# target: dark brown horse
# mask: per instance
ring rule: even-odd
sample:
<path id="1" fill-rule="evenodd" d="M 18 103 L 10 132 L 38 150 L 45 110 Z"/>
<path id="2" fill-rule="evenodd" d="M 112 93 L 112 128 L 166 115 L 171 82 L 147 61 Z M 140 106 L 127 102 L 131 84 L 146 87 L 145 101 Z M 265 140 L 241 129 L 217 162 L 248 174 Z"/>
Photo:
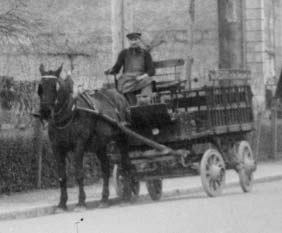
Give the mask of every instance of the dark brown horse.
<path id="1" fill-rule="evenodd" d="M 44 66 L 41 64 L 39 69 L 41 74 L 41 80 L 39 85 L 38 92 L 40 99 L 40 113 L 41 117 L 49 122 L 48 129 L 49 137 L 52 145 L 52 149 L 57 161 L 60 187 L 61 192 L 60 201 L 58 207 L 66 210 L 67 195 L 66 158 L 68 152 L 72 151 L 74 156 L 76 178 L 79 188 L 79 195 L 78 206 L 85 206 L 85 201 L 86 197 L 83 182 L 83 156 L 85 151 L 94 152 L 99 158 L 103 174 L 103 180 L 102 203 L 107 203 L 109 194 L 110 161 L 106 154 L 106 146 L 111 140 L 115 140 L 121 152 L 121 159 L 122 169 L 124 173 L 129 172 L 129 162 L 127 150 L 127 137 L 113 125 L 93 114 L 76 109 L 76 102 L 83 102 L 81 94 L 74 100 L 73 93 L 73 80 L 68 76 L 64 81 L 60 76 L 62 66 L 56 70 L 45 71 Z M 110 90 L 102 90 L 93 95 L 97 108 L 102 108 L 104 114 L 114 119 L 124 121 L 127 105 L 126 99 L 119 93 L 115 89 Z M 131 190 L 125 190 L 126 195 L 124 199 L 129 199 L 131 194 Z M 130 177 L 128 173 L 125 177 Z M 125 182 L 130 182 L 128 178 Z"/>

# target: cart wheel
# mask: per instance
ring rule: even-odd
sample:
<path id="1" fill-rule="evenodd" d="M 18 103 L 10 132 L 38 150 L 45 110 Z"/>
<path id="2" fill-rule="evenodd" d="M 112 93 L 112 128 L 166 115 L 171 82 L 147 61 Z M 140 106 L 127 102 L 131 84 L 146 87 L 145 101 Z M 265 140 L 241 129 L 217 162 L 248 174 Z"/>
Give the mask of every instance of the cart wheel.
<path id="1" fill-rule="evenodd" d="M 222 192 L 223 187 L 225 183 L 225 164 L 223 159 L 221 155 L 217 150 L 213 149 L 208 149 L 204 154 L 202 157 L 200 165 L 200 172 L 202 184 L 203 187 L 208 196 L 212 197 L 220 195 Z"/>
<path id="2" fill-rule="evenodd" d="M 127 185 L 125 181 L 124 182 L 124 178 L 121 173 L 121 169 L 119 165 L 115 164 L 114 166 L 113 173 L 113 179 L 114 187 L 116 191 L 117 196 L 122 199 L 125 195 L 125 193 L 128 189 L 129 188 L 124 185 Z M 138 197 L 140 190 L 140 182 L 137 180 L 133 178 L 132 177 L 131 184 L 131 191 L 133 195 L 134 198 Z"/>
<path id="3" fill-rule="evenodd" d="M 151 199 L 155 201 L 160 200 L 160 199 L 162 195 L 162 180 L 160 179 L 152 179 L 154 180 L 150 180 L 146 181 L 146 186 L 149 194 L 151 198 Z"/>
<path id="4" fill-rule="evenodd" d="M 238 146 L 237 154 L 239 161 L 240 165 L 238 171 L 239 176 L 240 184 L 241 187 L 244 192 L 250 192 L 252 188 L 253 184 L 253 173 L 256 169 L 256 164 L 253 155 L 252 150 L 248 142 L 246 141 L 241 141 Z"/>

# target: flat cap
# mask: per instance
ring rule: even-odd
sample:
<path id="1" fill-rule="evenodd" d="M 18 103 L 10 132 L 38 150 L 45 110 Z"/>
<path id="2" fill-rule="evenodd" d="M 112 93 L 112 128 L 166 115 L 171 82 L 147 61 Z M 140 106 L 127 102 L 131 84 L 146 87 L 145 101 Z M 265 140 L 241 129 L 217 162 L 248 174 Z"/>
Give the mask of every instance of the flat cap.
<path id="1" fill-rule="evenodd" d="M 129 40 L 135 39 L 139 39 L 141 37 L 141 33 L 135 32 L 131 32 L 133 33 L 130 33 L 126 35 Z"/>

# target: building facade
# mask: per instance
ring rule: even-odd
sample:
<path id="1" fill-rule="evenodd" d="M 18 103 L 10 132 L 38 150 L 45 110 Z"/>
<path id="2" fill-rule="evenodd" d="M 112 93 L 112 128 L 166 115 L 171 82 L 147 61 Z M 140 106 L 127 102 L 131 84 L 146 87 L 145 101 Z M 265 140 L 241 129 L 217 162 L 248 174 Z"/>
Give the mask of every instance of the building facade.
<path id="1" fill-rule="evenodd" d="M 252 84 L 256 102 L 263 107 L 265 100 L 265 84 L 274 83 L 280 73 L 282 66 L 281 5 L 281 0 L 195 0 L 193 31 L 189 26 L 191 18 L 191 11 L 190 0 L 175 0 L 171 1 L 157 0 L 123 0 L 123 12 L 124 16 L 123 33 L 135 30 L 141 31 L 145 43 L 155 43 L 152 53 L 154 60 L 176 58 L 185 58 L 189 55 L 194 58 L 192 76 L 198 78 L 200 85 L 205 82 L 209 70 L 221 68 L 250 69 L 252 73 Z M 23 51 L 13 42 L 1 42 L 0 65 L 0 75 L 11 76 L 16 80 L 39 80 L 39 63 L 44 63 L 49 68 L 55 68 L 64 62 L 64 71 L 73 68 L 73 77 L 76 82 L 83 83 L 89 88 L 95 88 L 105 82 L 112 82 L 111 78 L 104 75 L 103 71 L 112 66 L 112 46 L 113 42 L 111 17 L 113 10 L 111 6 L 115 0 L 30 0 L 26 6 L 29 11 L 42 19 L 45 25 L 38 37 L 38 48 Z M 8 9 L 9 1 L 1 0 L 6 3 Z M 126 47 L 126 40 L 121 43 Z"/>

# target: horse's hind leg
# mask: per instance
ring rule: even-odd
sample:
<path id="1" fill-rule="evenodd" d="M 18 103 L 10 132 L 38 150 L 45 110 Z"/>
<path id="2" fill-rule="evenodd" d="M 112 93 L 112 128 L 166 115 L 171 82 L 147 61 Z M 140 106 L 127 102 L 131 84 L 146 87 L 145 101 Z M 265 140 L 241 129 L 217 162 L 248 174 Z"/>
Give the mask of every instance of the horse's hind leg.
<path id="1" fill-rule="evenodd" d="M 117 141 L 119 149 L 121 156 L 121 170 L 123 177 L 124 187 L 123 196 L 123 200 L 128 201 L 130 201 L 132 197 L 131 186 L 131 179 L 132 175 L 131 170 L 132 172 L 131 166 L 132 168 L 131 163 L 129 158 L 128 149 L 128 142 L 126 136 L 122 135 L 121 135 Z"/>
<path id="2" fill-rule="evenodd" d="M 58 208 L 65 210 L 67 209 L 66 203 L 68 198 L 67 191 L 67 185 L 66 166 L 66 154 L 67 154 L 64 150 L 53 147 L 53 151 L 55 155 L 57 162 L 58 173 L 59 179 L 60 189 L 61 193 L 60 197 L 60 201 L 58 205 Z"/>
<path id="3" fill-rule="evenodd" d="M 107 156 L 105 147 L 102 147 L 98 149 L 96 153 L 98 158 L 99 158 L 101 166 L 103 179 L 103 186 L 101 203 L 104 205 L 104 204 L 108 204 L 109 194 L 109 186 L 110 168 L 110 162 L 108 156 Z"/>
<path id="4" fill-rule="evenodd" d="M 79 194 L 77 207 L 84 207 L 86 206 L 85 202 L 86 196 L 84 189 L 84 178 L 83 163 L 84 149 L 83 142 L 79 141 L 78 141 L 76 145 L 74 153 L 75 167 L 75 175 L 77 183 L 79 187 Z"/>

